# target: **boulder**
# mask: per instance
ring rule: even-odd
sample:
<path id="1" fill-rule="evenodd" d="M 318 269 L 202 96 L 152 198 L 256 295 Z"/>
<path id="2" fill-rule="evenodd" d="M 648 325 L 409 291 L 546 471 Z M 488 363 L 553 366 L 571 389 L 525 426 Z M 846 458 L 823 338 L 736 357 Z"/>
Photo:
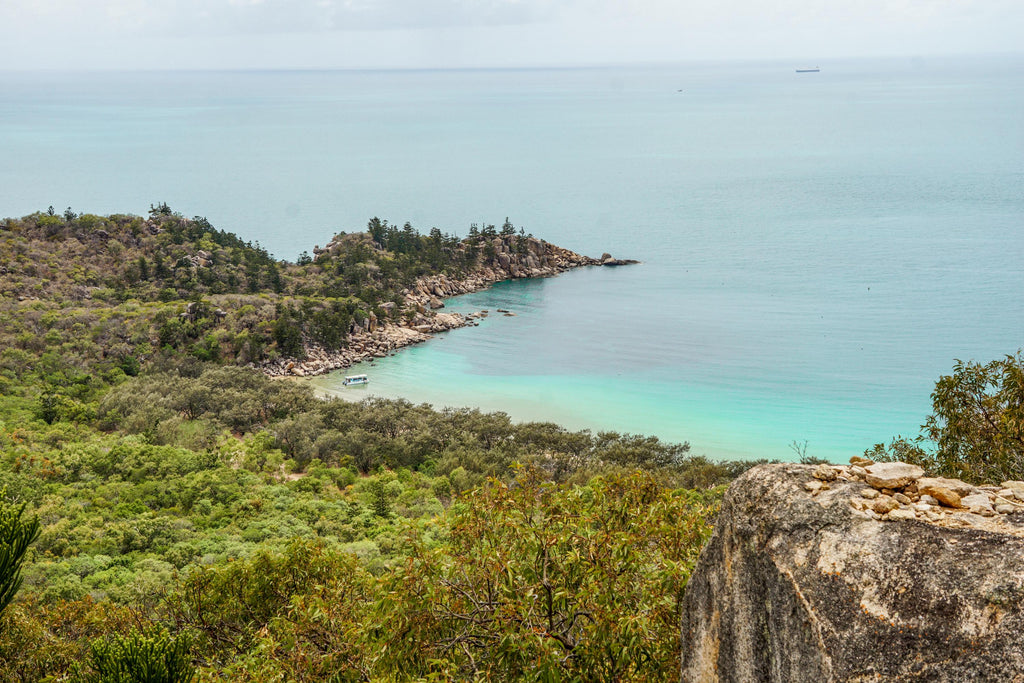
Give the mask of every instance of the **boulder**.
<path id="1" fill-rule="evenodd" d="M 899 504 L 893 497 L 882 495 L 875 499 L 871 506 L 874 511 L 881 515 L 895 510 L 899 508 Z"/>
<path id="2" fill-rule="evenodd" d="M 634 264 L 639 263 L 638 261 L 629 259 L 618 259 L 610 257 L 601 261 L 601 265 L 606 266 L 617 266 L 630 265 Z"/>
<path id="3" fill-rule="evenodd" d="M 888 512 L 888 519 L 892 521 L 903 520 L 907 520 L 907 521 L 916 519 L 916 515 L 914 509 L 904 508 L 899 508 Z"/>
<path id="4" fill-rule="evenodd" d="M 885 462 L 871 465 L 865 468 L 866 473 L 864 477 L 867 484 L 877 489 L 896 489 L 905 487 L 924 475 L 924 470 L 918 466 L 900 462 Z"/>
<path id="5" fill-rule="evenodd" d="M 822 481 L 833 481 L 837 479 L 838 474 L 835 468 L 825 464 L 821 464 L 815 468 L 812 474 L 813 477 Z"/>
<path id="6" fill-rule="evenodd" d="M 969 509 L 971 513 L 980 514 L 993 514 L 994 510 L 992 501 L 989 496 L 983 493 L 979 493 L 967 496 L 961 498 L 961 506 Z"/>
<path id="7" fill-rule="evenodd" d="M 872 510 L 857 510 L 869 502 L 859 496 L 865 485 L 844 475 L 812 494 L 803 487 L 815 479 L 813 465 L 780 464 L 755 467 L 736 480 L 726 494 L 711 541 L 702 552 L 684 596 L 682 608 L 682 682 L 835 681 L 1024 681 L 1024 521 L 1019 514 L 987 518 L 965 512 L 951 513 L 947 525 L 916 519 L 912 508 L 897 508 L 882 519 Z"/>
<path id="8" fill-rule="evenodd" d="M 976 491 L 975 487 L 958 479 L 953 479 L 937 477 L 922 477 L 917 481 L 918 491 L 927 492 L 926 489 L 937 488 L 946 488 L 953 491 L 959 496 L 967 496 L 972 494 Z"/>

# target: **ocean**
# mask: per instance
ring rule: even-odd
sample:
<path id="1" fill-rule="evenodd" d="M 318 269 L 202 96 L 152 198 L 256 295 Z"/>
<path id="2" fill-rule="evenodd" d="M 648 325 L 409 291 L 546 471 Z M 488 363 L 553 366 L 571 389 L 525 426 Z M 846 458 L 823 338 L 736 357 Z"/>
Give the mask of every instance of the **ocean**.
<path id="1" fill-rule="evenodd" d="M 200 215 L 291 260 L 340 231 L 360 231 L 372 216 L 465 235 L 471 223 L 512 223 L 543 239 L 592 256 L 606 252 L 643 262 L 626 268 L 587 268 L 549 279 L 511 282 L 446 302 L 451 310 L 493 312 L 480 327 L 457 330 L 354 371 L 370 374 L 369 387 L 344 391 L 335 375 L 313 380 L 320 390 L 504 411 L 517 420 L 552 420 L 568 427 L 650 434 L 691 444 L 694 453 L 717 457 L 791 459 L 805 441 L 808 455 L 843 460 L 897 434 L 914 435 L 930 410 L 930 391 L 956 359 L 990 360 L 1024 347 L 1024 58 L 977 58 L 822 61 L 820 73 L 794 73 L 802 64 L 764 62 L 525 70 L 35 73 L 0 72 L 0 215 L 18 216 L 52 206 L 96 213 L 143 213 L 161 200 L 187 215 Z"/>

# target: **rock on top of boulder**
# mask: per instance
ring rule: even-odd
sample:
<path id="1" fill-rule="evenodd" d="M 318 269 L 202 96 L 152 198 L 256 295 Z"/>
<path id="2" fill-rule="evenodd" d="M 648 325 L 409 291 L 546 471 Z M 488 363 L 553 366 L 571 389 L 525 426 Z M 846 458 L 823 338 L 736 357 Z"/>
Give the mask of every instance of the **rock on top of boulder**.
<path id="1" fill-rule="evenodd" d="M 871 465 L 865 468 L 866 472 L 865 481 L 871 486 L 878 489 L 895 489 L 907 486 L 924 475 L 924 471 L 921 467 L 901 462 L 885 462 Z"/>
<path id="2" fill-rule="evenodd" d="M 954 492 L 960 496 L 967 496 L 976 492 L 976 487 L 969 484 L 958 479 L 952 479 L 941 477 L 922 477 L 917 482 L 919 490 L 927 492 L 931 488 L 945 488 Z"/>

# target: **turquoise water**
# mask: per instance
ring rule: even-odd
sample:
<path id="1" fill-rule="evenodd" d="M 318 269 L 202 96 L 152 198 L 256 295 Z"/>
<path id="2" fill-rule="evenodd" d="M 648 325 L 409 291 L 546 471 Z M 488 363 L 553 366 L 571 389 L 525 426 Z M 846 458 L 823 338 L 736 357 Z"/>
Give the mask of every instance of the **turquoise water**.
<path id="1" fill-rule="evenodd" d="M 313 380 L 318 389 L 347 398 L 377 395 L 452 406 L 473 405 L 489 410 L 503 410 L 518 419 L 554 421 L 566 426 L 654 434 L 668 440 L 692 442 L 696 451 L 720 457 L 744 457 L 769 452 L 774 457 L 792 456 L 788 443 L 807 440 L 817 454 L 859 453 L 880 429 L 894 434 L 919 420 L 919 411 L 903 408 L 896 414 L 882 414 L 875 403 L 861 403 L 859 394 L 870 386 L 811 385 L 805 378 L 786 377 L 781 371 L 758 385 L 743 376 L 736 363 L 706 360 L 672 364 L 694 346 L 676 346 L 673 340 L 631 348 L 626 334 L 605 335 L 602 325 L 615 322 L 615 312 L 592 311 L 593 316 L 571 310 L 571 301 L 592 287 L 603 290 L 602 270 L 564 274 L 558 281 L 519 281 L 497 285 L 493 289 L 449 301 L 449 308 L 466 312 L 486 308 L 493 312 L 479 328 L 467 328 L 439 335 L 431 342 L 370 363 L 359 364 L 343 374 L 368 373 L 372 379 L 370 386 L 350 389 L 340 386 L 340 373 Z M 494 316 L 497 307 L 513 309 L 516 317 Z"/>
<path id="2" fill-rule="evenodd" d="M 990 359 L 1022 347 L 1024 270 L 1024 61 L 964 59 L 953 61 L 904 60 L 822 63 L 822 73 L 796 75 L 791 64 L 698 64 L 646 68 L 500 71 L 103 74 L 0 74 L 0 213 L 15 216 L 52 205 L 96 212 L 143 211 L 157 200 L 260 242 L 280 257 L 292 258 L 340 230 L 359 230 L 371 215 L 464 233 L 470 222 L 511 220 L 545 239 L 594 256 L 604 251 L 644 261 L 639 267 L 583 270 L 540 281 L 508 283 L 449 303 L 453 309 L 510 308 L 516 317 L 497 316 L 373 364 L 368 392 L 434 403 L 505 410 L 518 419 L 550 419 L 573 427 L 608 428 L 690 441 L 695 452 L 717 456 L 788 457 L 790 442 L 808 440 L 811 454 L 843 458 L 898 433 L 914 433 L 927 414 L 933 382 L 959 358 Z"/>

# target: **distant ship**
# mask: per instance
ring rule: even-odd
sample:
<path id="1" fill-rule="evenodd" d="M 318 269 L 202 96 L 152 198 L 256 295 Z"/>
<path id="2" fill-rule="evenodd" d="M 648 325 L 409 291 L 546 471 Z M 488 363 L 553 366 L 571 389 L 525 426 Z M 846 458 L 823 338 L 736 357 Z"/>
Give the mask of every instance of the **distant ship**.
<path id="1" fill-rule="evenodd" d="M 813 68 L 807 68 L 799 69 L 801 68 L 795 69 L 796 73 L 813 73 L 820 72 L 820 67 L 815 67 Z"/>

